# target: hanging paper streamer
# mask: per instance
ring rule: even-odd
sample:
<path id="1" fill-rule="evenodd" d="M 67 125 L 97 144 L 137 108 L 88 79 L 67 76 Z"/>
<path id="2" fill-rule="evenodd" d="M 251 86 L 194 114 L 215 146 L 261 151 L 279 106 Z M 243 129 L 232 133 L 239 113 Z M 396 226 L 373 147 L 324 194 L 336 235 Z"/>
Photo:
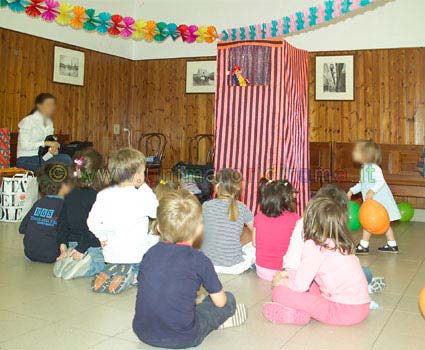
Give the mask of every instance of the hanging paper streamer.
<path id="1" fill-rule="evenodd" d="M 227 29 L 220 34 L 220 41 L 235 41 L 246 37 L 247 39 L 252 40 L 267 39 L 279 37 L 297 32 L 340 18 L 351 14 L 356 11 L 377 3 L 384 3 L 389 0 L 325 0 L 322 4 L 299 11 L 291 15 L 266 23 L 244 27 Z"/>
<path id="2" fill-rule="evenodd" d="M 202 26 L 159 22 L 138 20 L 118 14 L 112 14 L 105 12 L 98 12 L 94 9 L 89 9 L 79 6 L 75 6 L 67 2 L 60 2 L 56 0 L 0 0 L 0 8 L 8 8 L 12 11 L 19 13 L 25 13 L 29 16 L 35 18 L 41 18 L 47 22 L 55 22 L 62 26 L 70 26 L 74 29 L 83 29 L 89 32 L 96 32 L 100 34 L 108 34 L 115 37 L 128 38 L 139 40 L 162 42 L 169 38 L 174 41 L 180 38 L 184 43 L 211 43 L 218 39 L 218 35 L 215 26 Z"/>

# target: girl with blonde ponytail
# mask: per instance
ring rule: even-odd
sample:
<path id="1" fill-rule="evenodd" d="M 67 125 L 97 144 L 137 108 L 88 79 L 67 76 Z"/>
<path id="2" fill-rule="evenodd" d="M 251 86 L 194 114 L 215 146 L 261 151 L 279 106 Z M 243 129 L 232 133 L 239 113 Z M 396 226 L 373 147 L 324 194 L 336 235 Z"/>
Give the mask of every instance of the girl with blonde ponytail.
<path id="1" fill-rule="evenodd" d="M 214 183 L 215 187 L 216 199 L 203 203 L 204 240 L 202 247 L 203 252 L 211 259 L 218 273 L 239 274 L 245 271 L 255 263 L 255 249 L 252 244 L 253 223 L 254 219 L 253 215 L 245 205 L 239 201 L 242 191 L 242 175 L 237 171 L 230 169 L 221 169 L 215 176 Z"/>

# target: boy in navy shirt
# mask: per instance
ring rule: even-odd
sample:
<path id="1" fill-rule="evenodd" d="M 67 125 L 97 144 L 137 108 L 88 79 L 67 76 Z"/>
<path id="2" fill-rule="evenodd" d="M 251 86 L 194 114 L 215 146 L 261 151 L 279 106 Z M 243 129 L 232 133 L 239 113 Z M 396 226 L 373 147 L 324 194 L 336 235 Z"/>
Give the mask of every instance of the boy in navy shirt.
<path id="1" fill-rule="evenodd" d="M 221 328 L 238 326 L 246 320 L 246 309 L 244 305 L 237 305 L 234 296 L 228 292 L 224 292 L 212 263 L 201 251 L 195 249 L 191 246 L 202 237 L 203 228 L 201 206 L 195 196 L 184 190 L 167 193 L 161 200 L 157 211 L 158 228 L 162 241 L 150 248 L 143 258 L 138 277 L 138 291 L 136 303 L 136 312 L 133 322 L 133 329 L 141 341 L 153 346 L 178 349 L 198 346 L 211 331 Z M 196 305 L 195 300 L 199 289 L 202 284 L 209 294 L 202 303 Z"/>
<path id="2" fill-rule="evenodd" d="M 25 255 L 29 260 L 38 262 L 49 263 L 54 263 L 60 254 L 57 233 L 58 218 L 63 206 L 64 200 L 64 196 L 69 193 L 72 187 L 73 179 L 72 173 L 70 169 L 67 165 L 60 163 L 45 163 L 37 174 L 37 178 L 40 192 L 44 195 L 41 199 L 37 200 L 31 209 L 24 218 L 19 227 L 19 232 L 25 235 L 23 242 Z"/>

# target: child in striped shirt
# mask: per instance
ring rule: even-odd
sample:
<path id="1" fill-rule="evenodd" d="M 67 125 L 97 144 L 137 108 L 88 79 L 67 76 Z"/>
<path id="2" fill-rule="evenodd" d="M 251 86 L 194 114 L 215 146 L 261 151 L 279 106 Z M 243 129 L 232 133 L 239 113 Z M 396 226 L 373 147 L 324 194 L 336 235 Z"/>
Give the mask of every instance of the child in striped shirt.
<path id="1" fill-rule="evenodd" d="M 252 237 L 254 217 L 250 211 L 242 202 L 238 201 L 242 190 L 242 175 L 233 169 L 223 169 L 216 174 L 215 183 L 217 198 L 203 203 L 203 220 L 205 227 L 204 240 L 202 246 L 202 250 L 212 261 L 217 273 L 234 274 L 238 274 L 242 273 L 251 267 L 255 262 L 255 249 L 252 243 Z"/>

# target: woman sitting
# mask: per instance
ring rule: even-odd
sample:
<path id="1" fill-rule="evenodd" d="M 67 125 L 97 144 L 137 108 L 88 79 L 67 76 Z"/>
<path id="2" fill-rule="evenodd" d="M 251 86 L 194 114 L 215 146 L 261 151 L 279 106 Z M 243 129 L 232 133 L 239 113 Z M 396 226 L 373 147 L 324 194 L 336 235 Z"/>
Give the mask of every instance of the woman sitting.
<path id="1" fill-rule="evenodd" d="M 48 93 L 42 93 L 35 98 L 35 106 L 31 113 L 18 124 L 19 130 L 17 154 L 17 166 L 35 172 L 46 162 L 54 162 L 65 163 L 70 165 L 72 161 L 68 155 L 59 153 L 60 144 L 55 141 L 46 141 L 46 137 L 54 134 L 53 122 L 51 118 L 55 111 L 57 102 L 56 97 Z M 48 152 L 40 158 L 40 147 L 48 147 Z"/>

